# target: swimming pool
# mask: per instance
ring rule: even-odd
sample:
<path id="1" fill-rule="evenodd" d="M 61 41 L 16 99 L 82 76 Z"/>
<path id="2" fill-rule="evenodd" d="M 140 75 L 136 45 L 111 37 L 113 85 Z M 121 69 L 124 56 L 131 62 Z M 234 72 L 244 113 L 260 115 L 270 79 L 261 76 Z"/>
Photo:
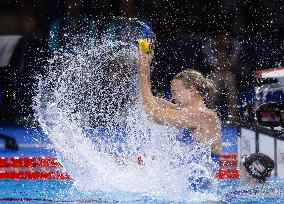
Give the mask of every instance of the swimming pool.
<path id="1" fill-rule="evenodd" d="M 201 204 L 206 203 L 210 204 L 221 203 L 236 203 L 240 204 L 263 203 L 284 203 L 283 192 L 284 187 L 283 182 L 273 181 L 263 188 L 262 190 L 248 189 L 238 186 L 238 180 L 233 180 L 221 181 L 219 184 L 219 188 L 218 193 L 210 198 L 207 193 L 197 193 L 192 195 L 192 199 L 189 201 L 175 201 L 159 198 L 151 198 L 146 196 L 146 195 L 128 192 L 116 192 L 118 191 L 102 192 L 98 191 L 92 192 L 84 192 L 79 190 L 74 187 L 72 181 L 42 180 L 0 180 L 1 189 L 0 198 L 0 203 L 58 203 L 135 203 L 139 204 L 152 203 L 195 203 Z"/>
<path id="2" fill-rule="evenodd" d="M 87 190 L 81 187 L 79 188 L 76 187 L 76 182 L 65 177 L 64 179 L 57 177 L 48 177 L 47 173 L 39 176 L 35 174 L 30 174 L 30 179 L 23 178 L 13 179 L 0 179 L 1 192 L 0 193 L 0 203 L 135 203 L 139 204 L 150 203 L 207 203 L 211 204 L 220 203 L 236 203 L 240 204 L 253 203 L 284 203 L 284 182 L 275 178 L 260 190 L 247 188 L 239 184 L 238 179 L 233 179 L 217 180 L 213 188 L 201 192 L 193 192 L 185 198 L 168 198 L 161 196 L 150 196 L 145 193 L 137 193 L 126 191 L 120 191 L 116 189 L 108 189 L 108 191 Z M 56 155 L 53 149 L 48 146 L 50 142 L 47 137 L 37 130 L 28 129 L 21 127 L 2 127 L 1 132 L 15 137 L 21 148 L 17 151 L 9 151 L 5 149 L 0 149 L 1 156 L 7 158 L 29 158 L 22 161 L 22 166 L 26 166 L 26 170 L 31 171 L 27 164 L 37 159 L 36 164 L 33 168 L 45 167 L 42 169 L 46 170 L 47 166 L 44 167 L 44 162 L 49 161 L 53 161 L 48 163 L 52 171 L 56 167 L 60 167 L 60 165 L 52 160 Z M 234 129 L 223 129 L 226 136 L 233 134 Z M 11 165 L 17 165 L 16 160 L 15 163 L 9 163 L 10 166 L 8 170 L 12 170 Z M 6 169 L 2 166 L 1 171 Z M 227 137 L 226 142 L 230 141 Z"/>

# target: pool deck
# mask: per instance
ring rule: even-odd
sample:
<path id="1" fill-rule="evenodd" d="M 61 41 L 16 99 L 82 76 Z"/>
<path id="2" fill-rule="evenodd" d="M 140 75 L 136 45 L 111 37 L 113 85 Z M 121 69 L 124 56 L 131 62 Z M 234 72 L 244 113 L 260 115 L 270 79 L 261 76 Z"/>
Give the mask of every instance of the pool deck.
<path id="1" fill-rule="evenodd" d="M 0 140 L 0 156 L 3 157 L 20 157 L 37 156 L 35 157 L 42 156 L 55 156 L 55 152 L 54 151 L 51 147 L 51 142 L 45 134 L 39 129 L 27 128 L 20 126 L 3 126 L 1 127 L 0 128 L 0 133 L 14 138 L 19 146 L 18 150 L 6 149 L 4 144 L 4 140 Z"/>

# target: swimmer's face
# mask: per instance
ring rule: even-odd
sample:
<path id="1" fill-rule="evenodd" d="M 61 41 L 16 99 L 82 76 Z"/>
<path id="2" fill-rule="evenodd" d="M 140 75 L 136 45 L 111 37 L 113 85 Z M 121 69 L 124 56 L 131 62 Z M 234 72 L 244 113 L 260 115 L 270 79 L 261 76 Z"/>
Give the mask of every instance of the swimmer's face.
<path id="1" fill-rule="evenodd" d="M 181 106 L 185 106 L 190 104 L 192 100 L 193 94 L 193 90 L 185 87 L 182 81 L 182 80 L 177 79 L 173 79 L 171 83 L 171 89 L 172 99 L 177 105 Z"/>

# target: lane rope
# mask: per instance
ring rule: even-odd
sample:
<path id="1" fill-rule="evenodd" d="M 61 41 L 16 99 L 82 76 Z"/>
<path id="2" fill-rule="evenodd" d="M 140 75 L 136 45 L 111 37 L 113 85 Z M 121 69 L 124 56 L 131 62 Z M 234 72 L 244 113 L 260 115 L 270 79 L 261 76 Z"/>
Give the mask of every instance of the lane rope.
<path id="1" fill-rule="evenodd" d="M 40 157 L 0 157 L 0 179 L 46 179 L 67 180 L 71 179 L 70 175 L 62 170 L 62 164 L 54 157 L 46 157 L 42 156 Z M 219 163 L 219 169 L 216 175 L 216 178 L 221 179 L 230 179 L 239 178 L 239 174 L 237 154 L 223 154 Z M 139 156 L 138 159 L 139 162 Z"/>

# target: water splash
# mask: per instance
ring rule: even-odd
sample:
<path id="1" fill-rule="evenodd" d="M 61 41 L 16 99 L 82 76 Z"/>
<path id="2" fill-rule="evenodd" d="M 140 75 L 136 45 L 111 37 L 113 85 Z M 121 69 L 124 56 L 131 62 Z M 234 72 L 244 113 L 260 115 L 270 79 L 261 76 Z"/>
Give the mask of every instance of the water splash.
<path id="1" fill-rule="evenodd" d="M 153 123 L 148 118 L 139 99 L 136 67 L 137 52 L 136 39 L 132 36 L 142 36 L 145 25 L 135 19 L 128 19 L 123 26 L 128 25 L 126 30 L 119 23 L 120 32 L 115 28 L 113 33 L 108 32 L 100 41 L 84 36 L 80 36 L 80 44 L 70 46 L 55 53 L 46 66 L 46 74 L 38 77 L 38 85 L 34 108 L 40 125 L 52 141 L 58 157 L 73 179 L 77 187 L 87 190 L 119 191 L 138 192 L 150 196 L 168 198 L 172 200 L 178 199 L 187 200 L 191 199 L 193 194 L 199 198 L 208 198 L 208 194 L 199 196 L 192 190 L 201 183 L 199 179 L 212 180 L 212 169 L 216 168 L 210 159 L 210 150 L 197 144 L 190 146 L 181 145 L 176 139 L 179 131 L 174 128 Z M 136 160 L 140 157 L 141 161 Z"/>

